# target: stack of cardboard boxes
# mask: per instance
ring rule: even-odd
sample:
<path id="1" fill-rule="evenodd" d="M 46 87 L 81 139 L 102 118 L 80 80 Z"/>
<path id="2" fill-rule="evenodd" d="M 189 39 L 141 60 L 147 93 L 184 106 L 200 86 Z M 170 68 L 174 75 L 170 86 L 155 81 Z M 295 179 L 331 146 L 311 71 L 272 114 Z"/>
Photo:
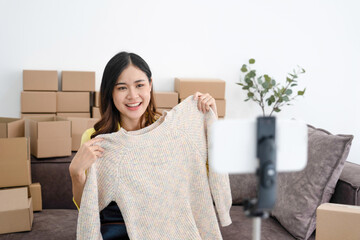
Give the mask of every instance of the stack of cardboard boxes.
<path id="1" fill-rule="evenodd" d="M 92 93 L 95 91 L 95 72 L 75 71 L 62 71 L 61 78 L 61 83 L 62 91 L 58 91 L 58 76 L 57 71 L 31 70 L 23 70 L 23 91 L 21 94 L 21 107 L 22 117 L 26 118 L 25 123 L 25 136 L 30 138 L 31 154 L 37 158 L 42 158 L 66 156 L 70 156 L 72 151 L 77 151 L 80 145 L 81 135 L 86 129 L 92 127 L 96 121 L 90 118 L 90 106 Z"/>
<path id="2" fill-rule="evenodd" d="M 175 90 L 179 95 L 180 102 L 189 96 L 195 94 L 195 92 L 208 93 L 214 98 L 216 103 L 218 116 L 219 119 L 225 117 L 226 110 L 225 89 L 225 81 L 218 79 L 207 79 L 185 78 L 175 78 Z"/>
<path id="3" fill-rule="evenodd" d="M 44 116 L 55 116 L 56 110 L 56 103 L 58 87 L 58 76 L 57 71 L 48 70 L 44 71 L 34 70 L 23 70 L 23 90 L 21 93 L 21 117 Z"/>
<path id="4" fill-rule="evenodd" d="M 62 92 L 58 92 L 57 101 L 57 116 L 64 116 L 72 122 L 71 135 L 72 139 L 71 150 L 76 151 L 79 149 L 81 141 L 81 137 L 84 131 L 89 128 L 92 128 L 98 119 L 91 118 L 90 111 L 92 103 L 91 98 L 92 100 L 95 90 L 95 72 L 75 71 L 62 71 L 61 82 Z"/>
<path id="5" fill-rule="evenodd" d="M 33 217 L 33 211 L 42 211 L 41 187 L 39 183 L 31 183 L 30 153 L 30 144 L 29 139 L 24 137 L 24 120 L 12 118 L 1 118 L 0 123 L 0 234 L 7 233 L 25 231 L 30 231 L 32 227 Z"/>
<path id="6" fill-rule="evenodd" d="M 61 80 L 62 92 L 57 92 L 57 116 L 72 117 L 81 117 L 90 118 L 90 99 L 91 93 L 95 91 L 95 72 L 73 71 L 62 71 Z"/>

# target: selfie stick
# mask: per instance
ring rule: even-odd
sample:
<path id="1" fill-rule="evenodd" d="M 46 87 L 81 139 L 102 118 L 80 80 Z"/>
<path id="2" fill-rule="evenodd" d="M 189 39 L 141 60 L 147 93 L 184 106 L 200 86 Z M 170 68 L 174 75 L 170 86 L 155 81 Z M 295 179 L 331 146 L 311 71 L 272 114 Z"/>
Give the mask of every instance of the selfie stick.
<path id="1" fill-rule="evenodd" d="M 257 120 L 256 155 L 259 161 L 259 166 L 256 172 L 258 181 L 257 198 L 244 201 L 244 211 L 247 216 L 253 218 L 253 240 L 260 240 L 261 234 L 261 218 L 269 218 L 269 213 L 275 204 L 276 198 L 276 179 L 277 175 L 276 168 L 276 156 L 275 135 L 276 117 L 258 117 Z"/>

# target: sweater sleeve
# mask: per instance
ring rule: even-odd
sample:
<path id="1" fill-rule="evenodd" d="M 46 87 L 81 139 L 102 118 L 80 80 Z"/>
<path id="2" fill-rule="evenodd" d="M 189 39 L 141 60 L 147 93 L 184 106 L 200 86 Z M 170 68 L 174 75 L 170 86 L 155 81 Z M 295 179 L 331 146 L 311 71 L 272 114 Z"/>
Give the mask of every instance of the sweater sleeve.
<path id="1" fill-rule="evenodd" d="M 96 164 L 94 163 L 89 169 L 86 182 L 84 188 L 82 198 L 81 206 L 78 217 L 76 240 L 87 240 L 94 239 L 98 240 L 98 239 L 102 240 L 102 236 L 100 230 L 99 202 L 98 196 L 98 192 L 97 173 Z"/>
<path id="2" fill-rule="evenodd" d="M 210 167 L 209 171 L 208 178 L 212 196 L 215 203 L 215 209 L 218 215 L 220 222 L 221 226 L 224 227 L 230 225 L 232 222 L 230 215 L 230 211 L 232 204 L 232 198 L 229 178 L 229 174 L 218 173 L 214 172 Z M 216 114 L 211 110 L 205 114 L 206 126 L 206 143 L 208 143 L 208 136 L 207 131 L 210 127 L 213 122 L 217 120 Z M 207 160 L 208 163 L 208 157 Z"/>
<path id="3" fill-rule="evenodd" d="M 193 100 L 193 96 L 190 96 L 182 102 L 188 101 L 181 110 L 182 112 L 177 113 L 176 117 L 179 118 L 177 122 L 180 131 L 184 132 L 194 146 L 206 160 L 207 159 L 208 153 L 208 147 L 207 130 L 213 122 L 217 120 L 217 116 L 211 108 L 205 114 L 200 111 L 197 106 L 197 100 Z M 232 222 L 230 216 L 230 209 L 232 205 L 232 200 L 229 177 L 228 174 L 220 174 L 208 169 L 208 180 L 212 197 L 215 204 L 215 209 L 217 213 L 221 226 L 229 226 Z M 207 163 L 204 167 L 207 167 Z"/>

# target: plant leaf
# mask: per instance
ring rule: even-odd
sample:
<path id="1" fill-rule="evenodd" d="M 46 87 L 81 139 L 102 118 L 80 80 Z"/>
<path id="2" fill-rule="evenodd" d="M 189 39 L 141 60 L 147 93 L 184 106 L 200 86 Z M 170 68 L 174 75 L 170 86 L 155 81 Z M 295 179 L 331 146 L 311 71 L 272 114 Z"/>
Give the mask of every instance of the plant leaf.
<path id="1" fill-rule="evenodd" d="M 242 67 L 241 66 L 241 71 L 245 73 L 246 72 L 248 71 L 247 67 L 244 63 Z"/>
<path id="2" fill-rule="evenodd" d="M 278 108 L 274 108 L 275 113 L 276 112 L 279 112 L 282 111 Z"/>
<path id="3" fill-rule="evenodd" d="M 291 95 L 292 94 L 292 90 L 291 89 L 287 89 L 285 92 L 286 95 Z"/>
<path id="4" fill-rule="evenodd" d="M 254 64 L 255 63 L 255 59 L 251 58 L 250 60 L 249 58 L 249 64 Z"/>
<path id="5" fill-rule="evenodd" d="M 250 72 L 246 74 L 245 78 L 248 78 L 246 77 L 251 78 L 252 78 L 256 76 L 256 71 L 255 70 L 251 70 Z"/>
<path id="6" fill-rule="evenodd" d="M 266 82 L 270 82 L 271 80 L 271 79 L 266 73 L 264 76 Z"/>
<path id="7" fill-rule="evenodd" d="M 304 95 L 306 88 L 302 91 L 298 91 L 298 95 L 302 96 L 303 95 Z"/>

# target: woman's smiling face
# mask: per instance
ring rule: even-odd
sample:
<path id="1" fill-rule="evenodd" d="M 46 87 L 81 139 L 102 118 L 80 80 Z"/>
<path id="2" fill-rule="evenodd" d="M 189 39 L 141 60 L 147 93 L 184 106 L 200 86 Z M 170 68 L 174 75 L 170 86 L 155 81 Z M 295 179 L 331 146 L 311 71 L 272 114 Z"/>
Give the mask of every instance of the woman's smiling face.
<path id="1" fill-rule="evenodd" d="M 113 90 L 113 100 L 116 107 L 121 114 L 121 121 L 123 122 L 136 124 L 139 123 L 139 120 L 146 110 L 149 104 L 150 100 L 151 84 L 146 74 L 134 65 L 130 64 L 119 76 Z"/>

